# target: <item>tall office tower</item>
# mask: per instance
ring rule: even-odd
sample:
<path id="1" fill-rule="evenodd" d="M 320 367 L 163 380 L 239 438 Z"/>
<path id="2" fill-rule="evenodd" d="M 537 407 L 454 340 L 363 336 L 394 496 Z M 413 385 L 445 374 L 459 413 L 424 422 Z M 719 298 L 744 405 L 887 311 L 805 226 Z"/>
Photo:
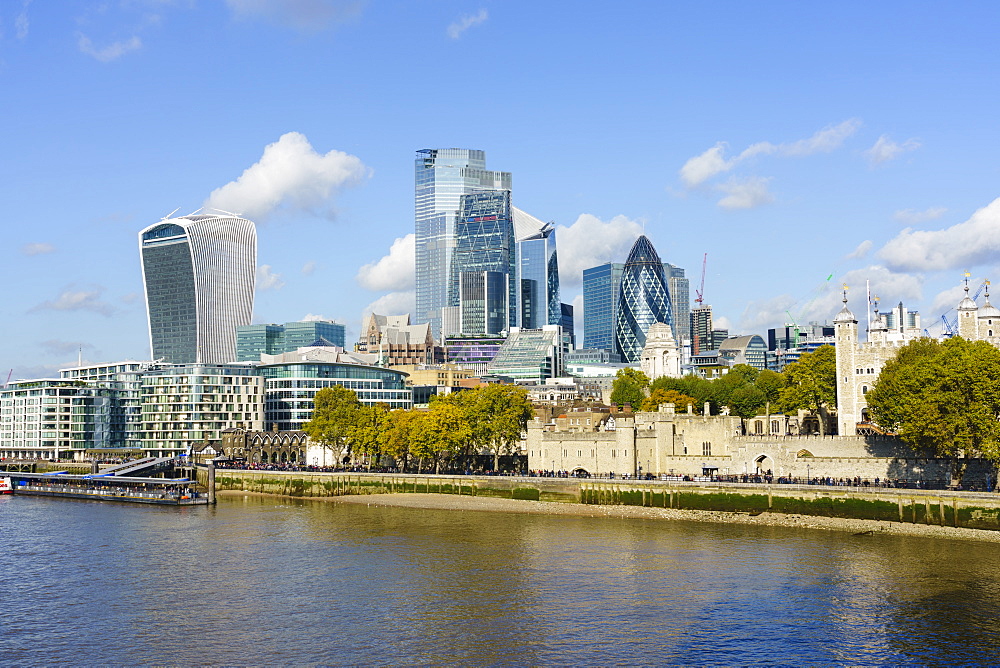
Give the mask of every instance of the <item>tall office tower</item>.
<path id="1" fill-rule="evenodd" d="M 667 277 L 673 315 L 674 320 L 673 333 L 678 345 L 682 347 L 684 340 L 690 340 L 691 335 L 690 326 L 690 308 L 689 281 L 685 276 L 685 270 L 670 263 L 664 263 L 664 270 Z"/>
<path id="2" fill-rule="evenodd" d="M 528 329 L 536 329 L 548 324 L 560 324 L 562 319 L 555 226 L 552 222 L 545 222 L 513 206 L 514 233 L 516 242 L 516 299 L 511 303 L 517 303 L 516 326 Z"/>
<path id="3" fill-rule="evenodd" d="M 251 221 L 229 214 L 216 215 L 195 215 L 163 220 L 142 230 L 138 235 L 147 310 L 152 359 L 170 363 L 221 364 L 236 360 L 236 328 L 251 323 L 254 298 L 256 260 L 256 231 Z"/>
<path id="4" fill-rule="evenodd" d="M 503 272 L 483 271 L 476 272 L 464 271 L 459 276 L 461 335 L 499 336 L 509 330 L 509 315 L 510 311 L 508 302 L 510 282 L 509 274 Z"/>
<path id="5" fill-rule="evenodd" d="M 515 268 L 514 229 L 511 217 L 510 190 L 479 192 L 461 196 L 460 215 L 455 227 L 456 242 L 452 264 L 452 277 L 449 281 L 449 304 L 460 306 L 461 331 L 447 333 L 498 335 L 516 323 L 514 280 Z"/>
<path id="6" fill-rule="evenodd" d="M 616 355 L 615 348 L 615 326 L 620 286 L 624 263 L 607 263 L 583 271 L 583 311 L 584 333 L 583 348 L 604 350 Z"/>
<path id="7" fill-rule="evenodd" d="M 299 348 L 313 346 L 320 343 L 345 348 L 345 325 L 329 321 L 317 320 L 292 322 L 283 324 L 260 324 L 241 326 L 237 328 L 236 361 L 260 361 L 260 354 L 276 355 L 294 351 Z"/>
<path id="8" fill-rule="evenodd" d="M 511 190 L 511 173 L 485 170 L 485 151 L 464 149 L 425 149 L 417 152 L 415 163 L 415 245 L 416 321 L 430 323 L 435 336 L 441 336 L 441 308 L 457 306 L 458 293 L 451 282 L 453 254 L 456 247 L 456 222 L 460 216 L 461 197 L 481 190 Z"/>
<path id="9" fill-rule="evenodd" d="M 622 357 L 623 362 L 634 363 L 639 361 L 646 339 L 646 333 L 655 322 L 674 325 L 670 296 L 663 264 L 648 238 L 643 235 L 634 244 L 623 269 L 615 325 L 615 340 L 616 350 Z"/>
<path id="10" fill-rule="evenodd" d="M 699 305 L 691 310 L 690 315 L 691 349 L 691 354 L 696 355 L 713 349 L 713 325 L 712 306 Z"/>

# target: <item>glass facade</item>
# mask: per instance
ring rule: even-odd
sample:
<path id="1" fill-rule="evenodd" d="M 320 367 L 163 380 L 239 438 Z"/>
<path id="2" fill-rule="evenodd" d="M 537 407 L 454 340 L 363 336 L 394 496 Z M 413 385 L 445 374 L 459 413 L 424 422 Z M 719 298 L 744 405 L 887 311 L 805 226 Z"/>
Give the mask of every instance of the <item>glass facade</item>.
<path id="1" fill-rule="evenodd" d="M 267 426 L 276 425 L 279 430 L 300 430 L 303 424 L 312 418 L 315 393 L 326 387 L 341 386 L 353 390 L 362 404 L 369 405 L 384 403 L 392 409 L 409 409 L 413 406 L 411 390 L 405 386 L 406 373 L 378 367 L 335 363 L 308 362 L 260 366 L 259 371 L 265 380 L 265 410 Z"/>
<path id="2" fill-rule="evenodd" d="M 672 310 L 674 336 L 679 346 L 691 338 L 690 329 L 690 296 L 689 281 L 686 277 L 684 269 L 668 263 L 663 263 L 664 271 L 667 278 Z"/>
<path id="3" fill-rule="evenodd" d="M 222 430 L 230 428 L 263 430 L 263 379 L 252 366 L 187 364 L 183 365 L 168 365 L 152 368 L 142 376 L 142 449 L 161 457 L 186 452 L 195 444 L 205 441 L 220 441 Z"/>
<path id="4" fill-rule="evenodd" d="M 487 373 L 487 365 L 492 361 L 503 344 L 505 339 L 501 337 L 486 337 L 463 336 L 459 337 L 448 337 L 445 341 L 445 347 L 446 361 L 451 364 L 455 364 L 461 368 L 471 370 L 478 375 L 483 375 Z"/>
<path id="5" fill-rule="evenodd" d="M 673 320 L 670 296 L 663 264 L 647 237 L 641 235 L 633 246 L 623 269 L 615 325 L 615 350 L 621 355 L 623 362 L 632 363 L 638 362 L 645 344 L 647 331 L 652 324 L 659 322 L 673 326 Z"/>
<path id="6" fill-rule="evenodd" d="M 77 381 L 61 379 L 40 379 L 12 382 L 0 391 L 0 458 L 33 459 L 83 459 L 86 449 L 109 447 L 111 435 L 112 390 Z"/>
<path id="7" fill-rule="evenodd" d="M 345 348 L 345 325 L 328 321 L 302 321 L 282 324 L 265 324 L 249 325 L 237 327 L 237 361 L 260 361 L 260 354 L 275 355 L 294 351 L 300 348 L 314 345 L 317 341 L 322 340 L 331 345 Z"/>
<path id="8" fill-rule="evenodd" d="M 583 271 L 583 294 L 584 348 L 597 349 L 615 352 L 615 326 L 621 280 L 624 264 L 620 263 L 607 263 Z"/>
<path id="9" fill-rule="evenodd" d="M 452 267 L 453 276 L 449 283 L 449 289 L 458 293 L 449 296 L 449 305 L 457 304 L 460 308 L 461 333 L 497 335 L 507 330 L 515 321 L 512 305 L 516 303 L 515 283 L 511 280 L 515 272 L 514 233 L 510 210 L 510 190 L 475 193 L 461 197 L 460 218 L 456 226 L 456 245 Z"/>
<path id="10" fill-rule="evenodd" d="M 540 329 L 530 330 L 513 329 L 496 356 L 488 366 L 488 373 L 512 378 L 518 381 L 544 383 L 546 379 L 563 375 L 565 355 L 569 352 L 571 344 L 570 337 L 557 325 L 547 325 Z"/>
<path id="11" fill-rule="evenodd" d="M 509 330 L 508 320 L 509 274 L 483 270 L 482 272 L 461 272 L 460 277 L 460 310 L 462 322 L 461 333 L 467 335 L 478 335 L 497 336 Z"/>
<path id="12" fill-rule="evenodd" d="M 256 234 L 253 222 L 231 215 L 194 215 L 159 222 L 139 232 L 140 252 L 147 309 L 152 359 L 168 363 L 228 363 L 236 360 L 236 327 L 250 324 L 253 309 L 256 262 Z"/>
<path id="13" fill-rule="evenodd" d="M 511 190 L 511 173 L 485 170 L 485 151 L 465 149 L 426 149 L 418 151 L 415 163 L 415 250 L 416 316 L 417 322 L 429 322 L 436 337 L 441 333 L 441 308 L 457 305 L 457 292 L 451 282 L 455 275 L 452 267 L 453 257 L 456 246 L 456 222 L 460 218 L 461 196 L 484 190 Z"/>
<path id="14" fill-rule="evenodd" d="M 561 323 L 562 315 L 555 227 L 513 206 L 513 216 L 516 245 L 516 323 L 511 323 L 523 328 L 540 328 L 545 325 Z"/>

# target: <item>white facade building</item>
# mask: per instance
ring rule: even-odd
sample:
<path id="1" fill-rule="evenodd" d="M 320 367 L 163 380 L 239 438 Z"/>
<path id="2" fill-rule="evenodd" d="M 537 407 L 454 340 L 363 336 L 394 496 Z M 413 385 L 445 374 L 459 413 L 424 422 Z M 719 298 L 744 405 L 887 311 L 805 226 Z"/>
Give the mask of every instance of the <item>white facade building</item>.
<path id="1" fill-rule="evenodd" d="M 213 364 L 236 362 L 236 327 L 251 324 L 254 299 L 256 263 L 256 232 L 253 222 L 231 214 L 216 215 L 195 215 L 163 220 L 142 230 L 139 239 L 152 360 L 177 364 L 192 363 Z"/>

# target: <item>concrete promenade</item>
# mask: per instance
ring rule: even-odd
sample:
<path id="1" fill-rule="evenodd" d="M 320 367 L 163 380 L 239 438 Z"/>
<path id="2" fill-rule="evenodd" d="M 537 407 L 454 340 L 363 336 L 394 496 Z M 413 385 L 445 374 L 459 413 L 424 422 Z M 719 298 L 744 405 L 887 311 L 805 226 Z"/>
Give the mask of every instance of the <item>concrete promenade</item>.
<path id="1" fill-rule="evenodd" d="M 749 514 L 780 513 L 851 519 L 860 519 L 982 529 L 1000 530 L 1000 494 L 978 492 L 814 485 L 625 480 L 490 476 L 468 476 L 365 473 L 333 473 L 218 469 L 215 476 L 218 491 L 238 491 L 304 498 L 318 498 L 378 494 L 442 494 L 611 506 L 633 506 L 669 509 L 712 511 Z"/>

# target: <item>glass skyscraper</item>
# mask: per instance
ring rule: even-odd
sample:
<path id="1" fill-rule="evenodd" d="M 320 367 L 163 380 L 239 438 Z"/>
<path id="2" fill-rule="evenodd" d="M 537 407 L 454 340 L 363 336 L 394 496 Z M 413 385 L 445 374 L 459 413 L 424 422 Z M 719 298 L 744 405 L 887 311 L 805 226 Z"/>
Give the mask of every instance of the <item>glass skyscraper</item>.
<path id="1" fill-rule="evenodd" d="M 516 302 L 513 277 L 515 272 L 514 226 L 511 219 L 510 190 L 479 192 L 462 196 L 459 220 L 456 224 L 456 247 L 453 255 L 452 274 L 448 289 L 459 293 L 448 298 L 450 302 L 460 307 L 461 332 L 446 333 L 497 335 L 508 330 L 511 325 L 516 325 L 514 306 Z"/>
<path id="2" fill-rule="evenodd" d="M 537 329 L 547 325 L 561 324 L 563 318 L 560 292 L 555 227 L 553 223 L 543 221 L 513 206 L 513 220 L 516 245 L 516 269 L 514 282 L 516 295 L 516 326 L 528 329 Z"/>
<path id="3" fill-rule="evenodd" d="M 441 308 L 457 306 L 458 288 L 452 265 L 457 244 L 456 224 L 461 214 L 462 196 L 485 190 L 511 190 L 511 173 L 486 170 L 484 150 L 454 149 L 426 149 L 418 151 L 415 163 L 415 248 L 416 322 L 430 322 L 435 338 L 441 335 Z"/>
<path id="4" fill-rule="evenodd" d="M 169 363 L 221 364 L 236 361 L 236 327 L 250 324 L 253 311 L 256 262 L 256 231 L 251 221 L 229 214 L 217 215 L 195 215 L 163 220 L 142 230 L 138 235 L 147 310 L 152 360 Z"/>
<path id="5" fill-rule="evenodd" d="M 619 293 L 624 263 L 607 263 L 583 271 L 583 308 L 584 334 L 583 349 L 597 349 L 615 352 L 615 327 Z"/>
<path id="6" fill-rule="evenodd" d="M 615 337 L 616 352 L 620 354 L 623 362 L 630 363 L 639 361 L 646 339 L 646 334 L 652 324 L 659 322 L 674 326 L 671 303 L 664 266 L 648 238 L 643 235 L 633 245 L 623 269 L 616 316 Z"/>

